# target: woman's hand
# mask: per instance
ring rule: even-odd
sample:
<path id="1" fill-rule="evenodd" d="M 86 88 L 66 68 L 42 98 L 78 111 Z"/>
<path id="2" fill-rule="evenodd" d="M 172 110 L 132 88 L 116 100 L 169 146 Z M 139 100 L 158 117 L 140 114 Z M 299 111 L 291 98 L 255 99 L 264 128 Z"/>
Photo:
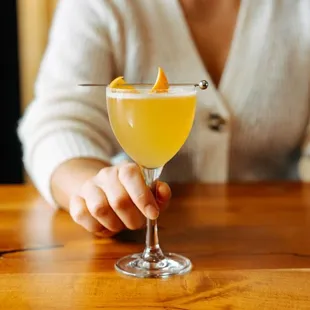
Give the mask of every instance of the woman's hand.
<path id="1" fill-rule="evenodd" d="M 69 205 L 69 212 L 75 222 L 82 226 L 87 230 L 94 233 L 110 236 L 119 232 L 125 229 L 135 230 L 144 227 L 146 221 L 145 218 L 156 219 L 161 211 L 166 207 L 171 197 L 171 192 L 169 187 L 166 183 L 158 182 L 156 190 L 156 201 L 150 189 L 145 184 L 140 168 L 136 164 L 130 163 L 125 163 L 118 166 L 106 167 L 102 169 L 93 177 L 87 180 L 82 186 L 78 193 L 71 197 Z"/>

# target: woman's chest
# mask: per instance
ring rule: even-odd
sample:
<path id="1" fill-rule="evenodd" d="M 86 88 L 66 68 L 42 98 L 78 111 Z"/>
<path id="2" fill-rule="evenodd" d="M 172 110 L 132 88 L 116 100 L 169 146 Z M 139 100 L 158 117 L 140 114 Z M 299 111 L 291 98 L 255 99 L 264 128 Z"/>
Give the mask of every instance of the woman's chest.
<path id="1" fill-rule="evenodd" d="M 239 14 L 240 0 L 234 0 L 228 1 L 222 0 L 212 0 L 205 2 L 197 2 L 183 1 L 181 0 L 180 2 L 188 28 L 194 43 L 197 53 L 200 57 L 214 84 L 218 86 L 225 67 L 233 39 Z"/>

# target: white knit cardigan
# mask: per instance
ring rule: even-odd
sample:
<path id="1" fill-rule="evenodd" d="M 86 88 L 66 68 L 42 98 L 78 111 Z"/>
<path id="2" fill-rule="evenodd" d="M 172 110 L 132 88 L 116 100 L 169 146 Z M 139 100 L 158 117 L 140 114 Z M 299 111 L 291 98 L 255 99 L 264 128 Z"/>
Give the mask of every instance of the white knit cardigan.
<path id="1" fill-rule="evenodd" d="M 122 151 L 110 130 L 105 101 L 105 90 L 101 88 L 81 88 L 76 85 L 83 82 L 96 82 L 107 83 L 117 76 L 122 75 L 130 82 L 151 82 L 155 80 L 158 66 L 163 67 L 171 83 L 188 82 L 195 83 L 205 78 L 210 84 L 208 91 L 199 92 L 196 120 L 190 137 L 179 153 L 164 169 L 163 178 L 169 181 L 181 181 L 224 182 L 230 180 L 298 179 L 296 166 L 301 155 L 309 155 L 310 149 L 307 144 L 302 148 L 307 139 L 307 128 L 309 116 L 310 40 L 310 0 L 242 0 L 231 48 L 219 86 L 214 86 L 193 41 L 178 0 L 61 0 L 57 10 L 48 45 L 37 80 L 34 99 L 20 122 L 18 132 L 23 145 L 25 165 L 35 184 L 47 201 L 53 202 L 50 190 L 50 178 L 54 170 L 62 163 L 72 158 L 85 157 L 110 160 Z"/>

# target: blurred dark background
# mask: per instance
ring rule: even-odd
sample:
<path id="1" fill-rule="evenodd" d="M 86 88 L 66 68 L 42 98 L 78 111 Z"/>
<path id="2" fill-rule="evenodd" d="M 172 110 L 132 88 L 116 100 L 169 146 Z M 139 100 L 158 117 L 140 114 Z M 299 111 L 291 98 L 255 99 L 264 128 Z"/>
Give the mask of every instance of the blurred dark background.
<path id="1" fill-rule="evenodd" d="M 0 25 L 2 41 L 0 50 L 1 94 L 0 117 L 1 115 L 0 128 L 0 139 L 1 143 L 0 162 L 0 183 L 19 183 L 23 182 L 23 172 L 21 158 L 21 149 L 17 138 L 16 131 L 17 124 L 20 114 L 19 68 L 18 57 L 17 13 L 17 1 L 12 0 L 2 2 L 2 7 L 0 11 Z"/>
<path id="2" fill-rule="evenodd" d="M 0 51 L 1 88 L 0 127 L 0 144 L 1 148 L 0 157 L 0 184 L 28 182 L 28 178 L 24 173 L 21 159 L 22 155 L 21 148 L 16 132 L 18 121 L 32 99 L 35 79 L 46 47 L 50 27 L 58 0 L 10 0 L 3 1 L 0 13 L 0 20 L 2 40 Z"/>

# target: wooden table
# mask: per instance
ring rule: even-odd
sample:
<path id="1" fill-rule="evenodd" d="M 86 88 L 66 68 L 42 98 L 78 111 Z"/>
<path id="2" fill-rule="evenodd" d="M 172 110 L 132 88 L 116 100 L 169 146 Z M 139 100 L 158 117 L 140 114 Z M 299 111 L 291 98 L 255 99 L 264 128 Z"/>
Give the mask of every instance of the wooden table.
<path id="1" fill-rule="evenodd" d="M 73 223 L 66 213 L 54 211 L 43 202 L 32 187 L 14 186 L 0 186 L 0 309 L 164 309 L 168 310 L 201 309 L 310 309 L 310 184 L 279 184 L 214 186 L 200 185 L 172 186 L 174 195 L 170 209 L 160 218 L 160 236 L 162 248 L 184 254 L 192 260 L 195 269 L 189 274 L 164 280 L 127 278 L 116 273 L 113 267 L 115 260 L 124 255 L 143 250 L 144 232 L 127 232 L 115 239 L 97 239 Z"/>

